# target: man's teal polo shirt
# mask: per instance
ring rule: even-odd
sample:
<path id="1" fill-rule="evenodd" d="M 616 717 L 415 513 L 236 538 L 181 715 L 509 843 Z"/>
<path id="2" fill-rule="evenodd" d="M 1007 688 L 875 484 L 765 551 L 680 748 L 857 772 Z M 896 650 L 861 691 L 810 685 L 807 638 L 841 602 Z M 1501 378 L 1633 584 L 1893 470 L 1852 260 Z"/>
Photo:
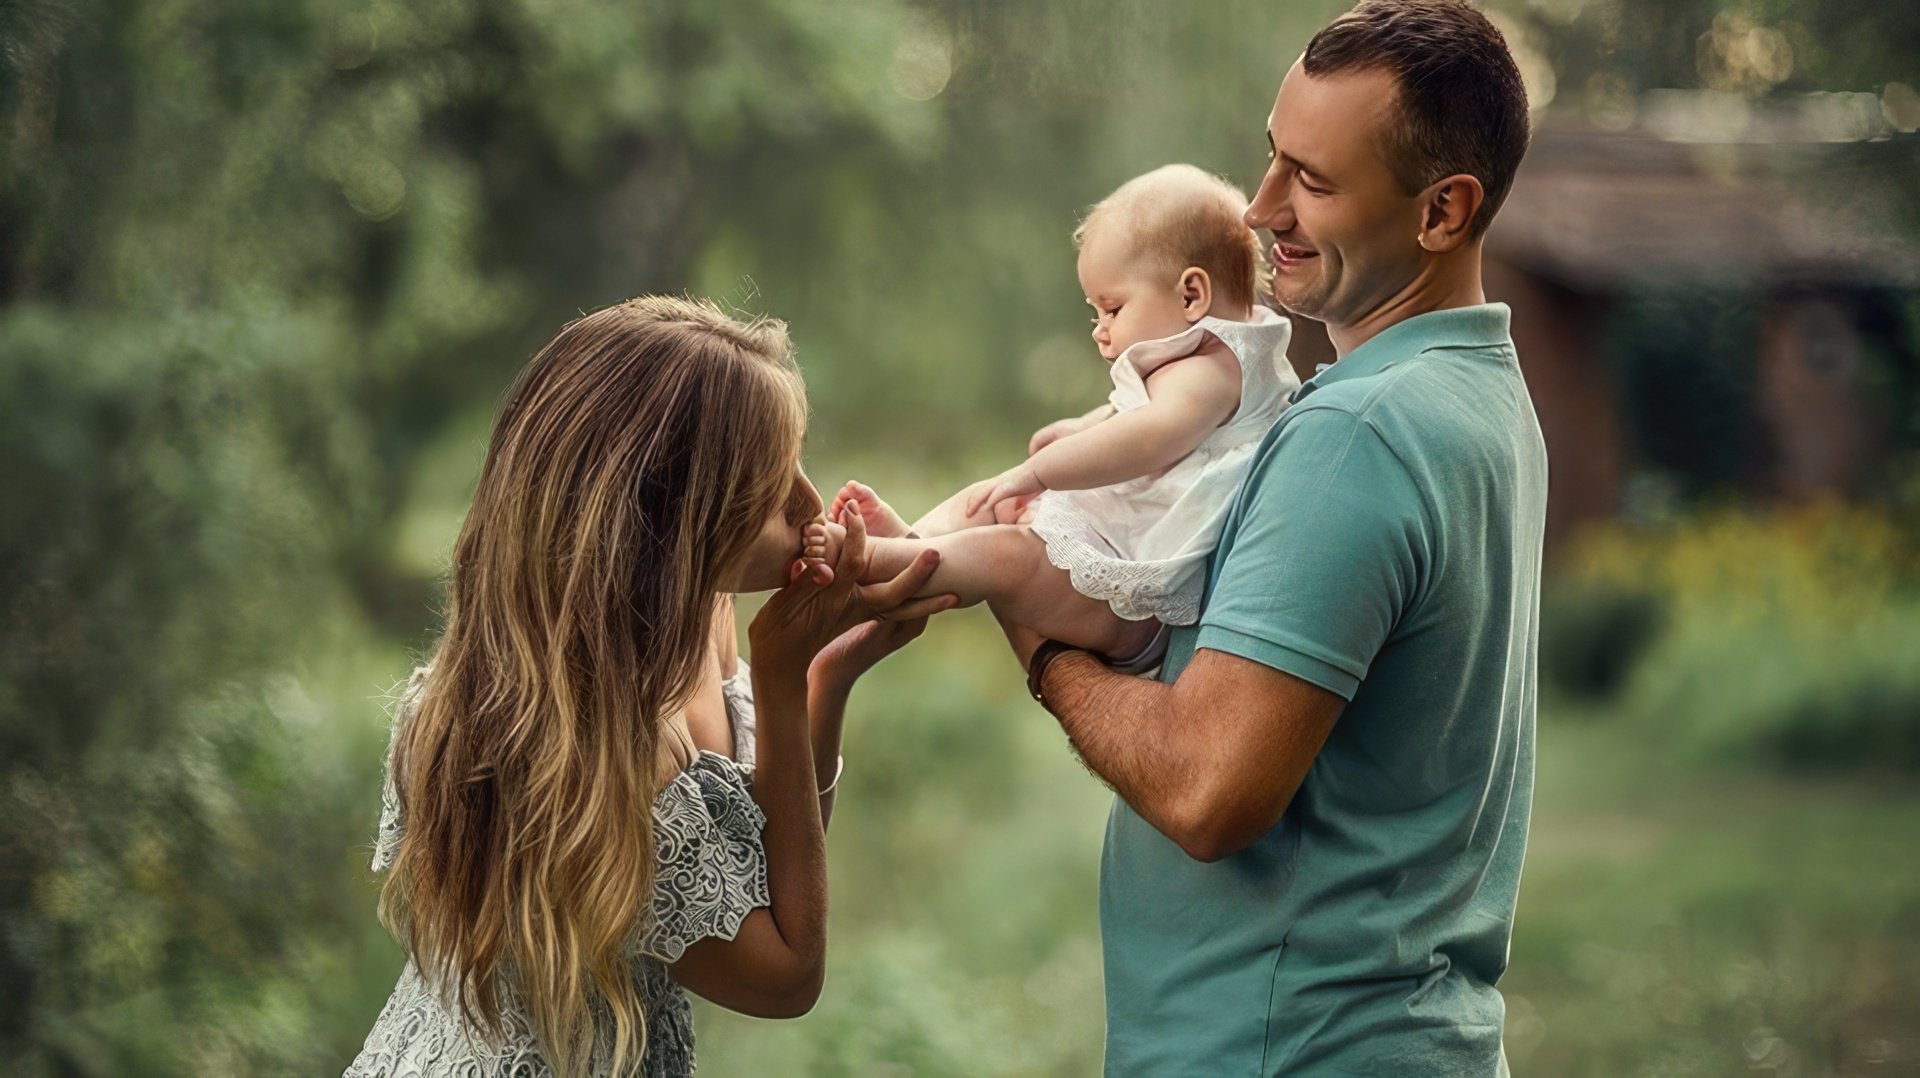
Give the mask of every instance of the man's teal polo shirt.
<path id="1" fill-rule="evenodd" d="M 1309 380 L 1261 446 L 1211 563 L 1208 598 L 1199 625 L 1174 632 L 1162 679 L 1175 680 L 1197 649 L 1208 648 L 1263 663 L 1349 699 L 1281 822 L 1245 851 L 1214 863 L 1195 862 L 1117 798 L 1110 816 L 1101 877 L 1109 1075 L 1491 1075 L 1502 1071 L 1503 1002 L 1495 986 L 1505 969 L 1529 817 L 1533 776 L 1538 595 L 1547 477 L 1545 449 L 1510 337 L 1508 307 L 1492 303 L 1419 315 L 1391 326 Z"/>

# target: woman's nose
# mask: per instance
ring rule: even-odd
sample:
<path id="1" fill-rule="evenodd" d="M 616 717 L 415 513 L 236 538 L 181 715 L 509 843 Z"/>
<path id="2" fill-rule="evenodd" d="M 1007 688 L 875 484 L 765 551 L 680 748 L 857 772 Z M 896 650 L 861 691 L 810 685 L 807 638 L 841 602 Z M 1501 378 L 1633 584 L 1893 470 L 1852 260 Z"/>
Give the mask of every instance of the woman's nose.
<path id="1" fill-rule="evenodd" d="M 820 494 L 804 471 L 796 470 L 795 481 L 790 489 L 784 516 L 789 524 L 798 528 L 811 521 L 822 519 L 824 507 Z"/>

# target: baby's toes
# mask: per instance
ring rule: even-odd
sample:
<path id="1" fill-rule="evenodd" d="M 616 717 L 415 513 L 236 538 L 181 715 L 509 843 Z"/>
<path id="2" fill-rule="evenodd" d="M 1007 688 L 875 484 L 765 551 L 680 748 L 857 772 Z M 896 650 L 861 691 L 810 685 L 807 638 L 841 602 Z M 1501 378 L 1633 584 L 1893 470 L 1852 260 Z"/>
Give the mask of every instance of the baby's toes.
<path id="1" fill-rule="evenodd" d="M 820 560 L 826 556 L 828 545 L 828 535 L 826 525 L 818 521 L 804 526 L 802 532 L 802 556 L 807 559 Z"/>

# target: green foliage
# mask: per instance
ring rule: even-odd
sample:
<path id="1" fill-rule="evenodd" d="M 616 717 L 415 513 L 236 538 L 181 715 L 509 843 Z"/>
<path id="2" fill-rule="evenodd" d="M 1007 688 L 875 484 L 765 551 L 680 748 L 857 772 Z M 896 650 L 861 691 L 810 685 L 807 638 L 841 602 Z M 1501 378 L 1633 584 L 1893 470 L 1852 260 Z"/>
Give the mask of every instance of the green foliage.
<path id="1" fill-rule="evenodd" d="M 374 695 L 405 671 L 399 640 L 417 642 L 432 620 L 433 575 L 393 557 L 393 530 L 419 454 L 455 417 L 486 409 L 530 345 L 578 308 L 681 280 L 702 233 L 684 226 L 699 193 L 692 179 L 778 155 L 797 177 L 858 152 L 885 164 L 924 139 L 929 117 L 892 93 L 864 57 L 904 22 L 897 6 L 851 15 L 804 3 L 573 12 L 538 5 L 309 3 L 10 5 L 1 10 L 0 99 L 11 121 L 0 129 L 0 492 L 9 508 L 0 530 L 0 783 L 2 1055 L 26 1073 L 328 1071 L 350 1056 L 396 969 L 360 868 L 375 800 L 383 725 Z"/>
<path id="2" fill-rule="evenodd" d="M 1542 630 L 1544 665 L 1564 689 L 1616 696 L 1618 715 L 1668 746 L 1687 751 L 1762 760 L 1797 769 L 1841 765 L 1912 770 L 1920 767 L 1920 572 L 1909 533 L 1883 512 L 1828 505 L 1758 517 L 1732 513 L 1713 514 L 1648 533 L 1622 528 L 1587 536 L 1555 588 L 1563 598 Z M 1666 626 L 1655 641 L 1648 629 L 1662 622 Z"/>
<path id="3" fill-rule="evenodd" d="M 1629 584 L 1625 586 L 1570 582 L 1562 579 L 1547 582 L 1543 602 L 1540 662 L 1543 681 L 1577 699 L 1596 702 L 1611 701 L 1627 683 L 1637 663 L 1657 641 L 1664 609 L 1661 598 L 1649 588 Z"/>

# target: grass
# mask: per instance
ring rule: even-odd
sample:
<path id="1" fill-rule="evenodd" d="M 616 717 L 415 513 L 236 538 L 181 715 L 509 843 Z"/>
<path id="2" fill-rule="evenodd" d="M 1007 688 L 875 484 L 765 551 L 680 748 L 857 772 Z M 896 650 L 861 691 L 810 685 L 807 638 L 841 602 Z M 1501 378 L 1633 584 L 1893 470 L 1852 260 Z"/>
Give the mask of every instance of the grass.
<path id="1" fill-rule="evenodd" d="M 1920 791 L 1886 780 L 1792 777 L 1748 770 L 1703 771 L 1663 761 L 1660 748 L 1604 723 L 1563 723 L 1543 728 L 1534 820 L 1508 979 L 1510 1057 L 1516 1072 L 1556 1075 L 1906 1074 L 1920 1072 L 1920 864 L 1913 855 L 1913 836 L 1920 833 Z"/>

